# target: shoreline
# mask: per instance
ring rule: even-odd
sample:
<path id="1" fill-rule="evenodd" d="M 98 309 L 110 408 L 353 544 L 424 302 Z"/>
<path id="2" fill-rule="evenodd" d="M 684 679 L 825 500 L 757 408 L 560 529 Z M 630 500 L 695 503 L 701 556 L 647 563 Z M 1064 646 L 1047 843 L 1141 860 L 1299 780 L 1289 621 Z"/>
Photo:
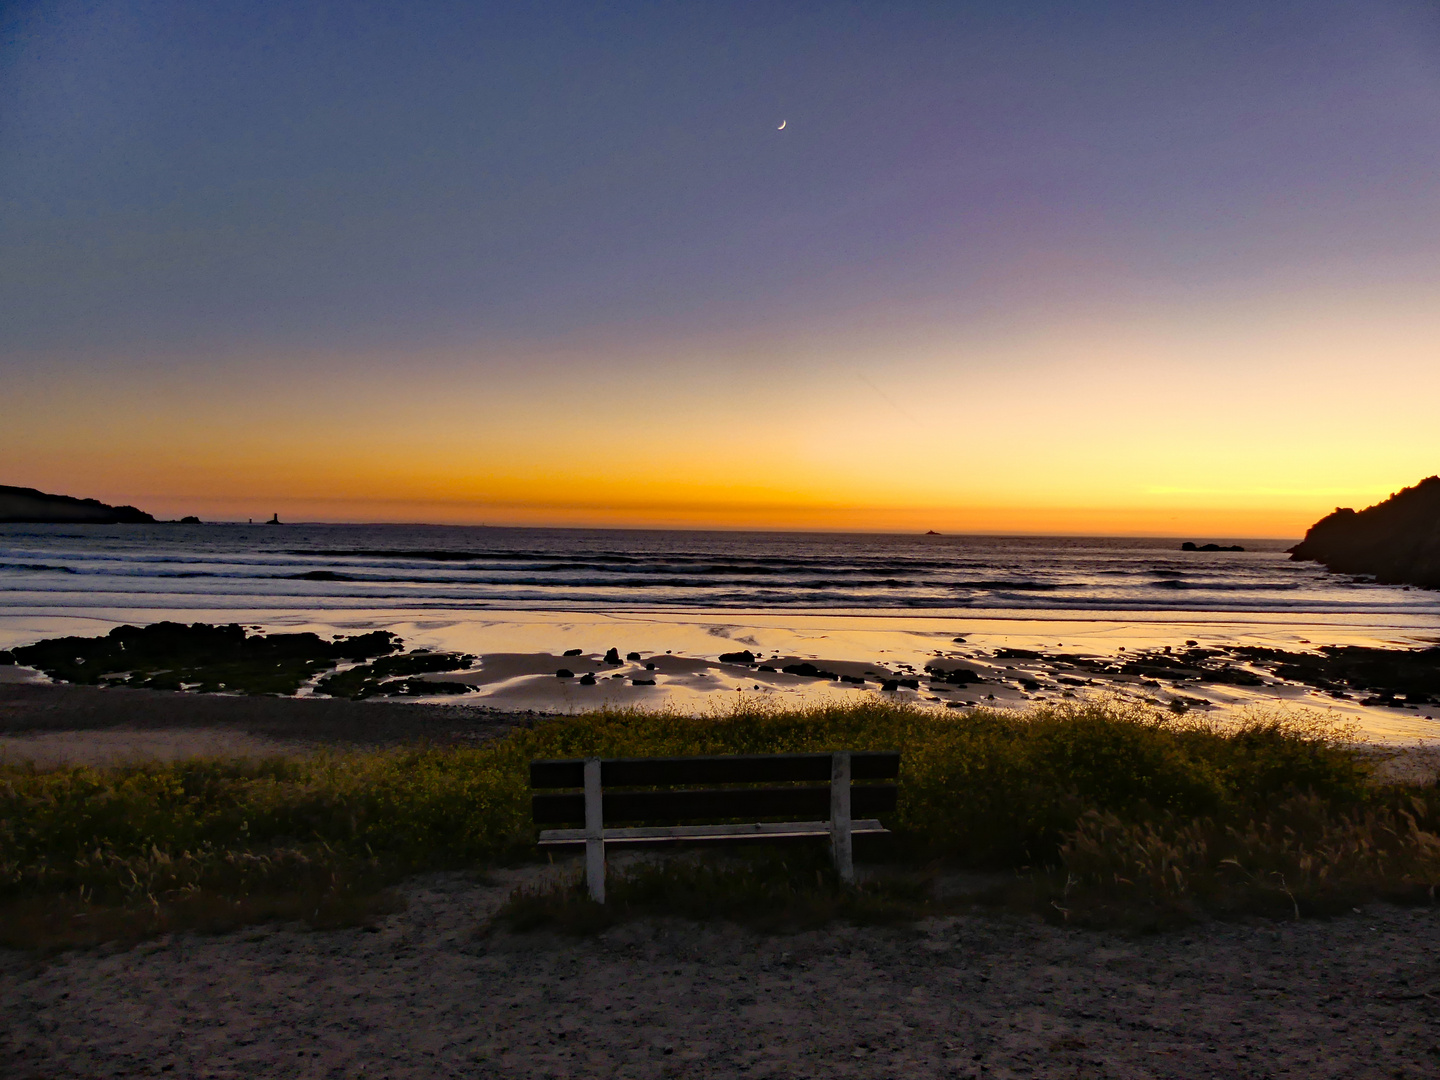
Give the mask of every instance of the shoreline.
<path id="1" fill-rule="evenodd" d="M 472 704 L 384 700 L 355 701 L 317 697 L 242 696 L 73 685 L 40 681 L 20 682 L 0 679 L 0 764 L 44 770 L 74 766 L 117 767 L 199 758 L 305 757 L 326 752 L 370 751 L 406 745 L 471 746 L 575 710 L 504 710 Z M 1387 782 L 1428 783 L 1440 778 L 1440 737 L 1383 740 L 1363 739 L 1357 744 L 1378 759 L 1377 777 Z"/>
<path id="2" fill-rule="evenodd" d="M 465 654 L 477 658 L 469 669 L 426 674 L 420 683 L 437 685 L 437 694 L 352 701 L 321 696 L 304 684 L 295 698 L 247 698 L 227 693 L 202 695 L 81 686 L 45 691 L 49 680 L 17 667 L 0 667 L 0 729 L 151 725 L 150 714 L 167 716 L 164 727 L 231 725 L 268 739 L 305 742 L 312 726 L 320 740 L 370 744 L 420 738 L 473 738 L 536 717 L 616 707 L 701 713 L 753 698 L 782 707 L 855 701 L 867 693 L 937 708 L 1023 708 L 1102 694 L 1166 709 L 1222 717 L 1257 709 L 1305 710 L 1359 729 L 1363 739 L 1383 745 L 1440 742 L 1440 694 L 1432 687 L 1426 702 L 1353 691 L 1313 674 L 1310 684 L 1253 659 L 1275 649 L 1323 668 L 1325 645 L 1410 650 L 1440 642 L 1440 625 L 1384 627 L 1367 620 L 1319 625 L 1251 618 L 1207 622 L 905 617 L 765 614 L 743 619 L 719 612 L 690 612 L 659 618 L 628 613 L 474 612 L 464 619 L 436 611 L 424 619 L 404 619 L 392 610 L 353 620 L 316 621 L 314 614 L 247 625 L 271 632 L 310 631 L 325 637 L 389 629 L 411 650 Z M 930 679 L 926 669 L 966 669 L 980 679 L 961 685 Z M 68 629 L 102 634 L 113 623 L 86 618 Z M 807 665 L 836 679 L 787 674 L 783 668 Z M 744 652 L 754 656 L 750 664 L 728 663 L 719 657 Z M 613 648 L 624 661 L 606 664 L 604 654 Z M 1176 658 L 1204 653 L 1188 668 Z M 574 670 L 574 679 L 556 678 L 560 669 Z"/>

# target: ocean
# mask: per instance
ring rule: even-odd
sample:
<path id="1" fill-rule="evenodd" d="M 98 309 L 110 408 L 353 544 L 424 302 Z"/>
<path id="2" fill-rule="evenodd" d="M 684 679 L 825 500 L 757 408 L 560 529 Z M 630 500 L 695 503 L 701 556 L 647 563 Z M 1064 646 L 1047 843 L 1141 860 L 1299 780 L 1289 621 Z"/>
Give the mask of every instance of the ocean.
<path id="1" fill-rule="evenodd" d="M 706 710 L 753 695 L 794 704 L 881 692 L 880 684 L 938 661 L 964 663 L 985 676 L 984 703 L 1015 708 L 1098 693 L 1224 713 L 1276 704 L 1315 709 L 1387 741 L 1440 739 L 1433 707 L 1379 704 L 1264 674 L 1256 685 L 1115 677 L 1077 688 L 1072 656 L 1124 659 L 1198 646 L 1236 659 L 1253 645 L 1310 652 L 1326 645 L 1412 647 L 1440 642 L 1440 593 L 1374 584 L 1290 560 L 1281 541 L 1242 541 L 1243 552 L 1186 552 L 1175 539 L 636 531 L 393 525 L 215 525 L 116 526 L 0 526 L 0 649 L 62 635 L 95 636 L 123 623 L 235 622 L 263 631 L 311 630 L 325 635 L 391 629 L 410 647 L 476 656 L 475 666 L 436 679 L 465 681 L 467 693 L 439 700 L 508 711 L 573 711 L 602 706 Z M 900 696 L 938 707 L 977 705 L 973 690 L 904 688 Z M 795 662 L 867 678 L 865 688 L 778 671 Z M 556 677 L 557 669 L 577 667 L 609 673 L 591 685 Z M 767 668 L 737 666 L 720 658 L 745 649 L 768 659 Z M 615 670 L 599 660 L 610 649 L 642 660 Z"/>
<path id="2" fill-rule="evenodd" d="M 1376 585 L 1289 560 L 1282 541 L 1246 541 L 1244 552 L 1184 552 L 1174 539 L 882 535 L 549 529 L 395 525 L 216 525 L 189 526 L 0 526 L 0 620 L 134 610 L 299 614 L 383 609 L 397 611 L 725 611 L 1110 619 L 1196 614 L 1367 617 L 1379 624 L 1440 624 L 1440 593 Z"/>

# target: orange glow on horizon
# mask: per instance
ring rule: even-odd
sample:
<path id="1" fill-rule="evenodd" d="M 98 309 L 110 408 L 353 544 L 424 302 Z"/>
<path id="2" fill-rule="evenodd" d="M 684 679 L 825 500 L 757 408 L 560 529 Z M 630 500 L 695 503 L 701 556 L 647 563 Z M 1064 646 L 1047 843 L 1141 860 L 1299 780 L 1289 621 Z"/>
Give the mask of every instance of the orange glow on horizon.
<path id="1" fill-rule="evenodd" d="M 1366 506 L 1440 469 L 1440 432 L 1432 408 L 1440 396 L 1440 310 L 1420 296 L 1329 305 L 1316 299 L 1223 311 L 1078 318 L 963 332 L 942 325 L 747 343 L 720 341 L 596 347 L 579 362 L 572 342 L 546 356 L 538 347 L 370 357 L 253 357 L 237 368 L 166 365 L 69 379 L 64 361 L 10 386 L 0 446 L 5 482 L 140 506 L 160 516 L 232 520 L 396 521 L 514 525 L 1292 538 L 1337 505 Z"/>

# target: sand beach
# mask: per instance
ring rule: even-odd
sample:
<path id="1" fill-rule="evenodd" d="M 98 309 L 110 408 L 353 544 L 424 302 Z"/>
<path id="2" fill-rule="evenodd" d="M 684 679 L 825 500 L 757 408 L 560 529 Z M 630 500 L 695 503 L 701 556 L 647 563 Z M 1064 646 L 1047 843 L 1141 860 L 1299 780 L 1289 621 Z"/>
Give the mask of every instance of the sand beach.
<path id="1" fill-rule="evenodd" d="M 723 923 L 645 917 L 585 938 L 487 929 L 489 917 L 515 889 L 574 872 L 565 860 L 407 878 L 399 887 L 404 909 L 340 931 L 273 922 L 218 935 L 176 933 L 128 947 L 110 945 L 49 955 L 0 954 L 0 1072 L 26 1080 L 64 1076 L 564 1076 L 1425 1077 L 1439 1067 L 1440 925 L 1434 909 L 1371 904 L 1327 920 L 1206 922 L 1144 936 L 1050 924 L 1036 916 L 962 905 L 952 914 L 889 927 L 836 925 L 769 935 Z M 519 727 L 607 706 L 722 714 L 736 702 L 902 701 L 945 714 L 1114 698 L 1223 723 L 1252 709 L 1281 709 L 1352 727 L 1397 779 L 1432 779 L 1440 727 L 1433 705 L 1321 687 L 1323 646 L 1421 650 L 1440 637 L 1435 613 L 1406 597 L 1402 610 L 1200 610 L 943 612 L 492 608 L 340 606 L 315 595 L 258 608 L 196 606 L 214 596 L 168 597 L 169 607 L 123 606 L 14 594 L 0 647 L 169 619 L 245 623 L 252 633 L 399 634 L 409 655 L 455 654 L 453 670 L 428 670 L 399 697 L 327 697 L 313 677 L 293 697 L 61 683 L 21 664 L 0 667 L 0 759 L 40 769 L 215 757 L 264 758 L 413 744 L 473 745 Z M 968 874 L 948 882 L 953 895 L 995 884 L 995 878 Z M 1265 649 L 1309 660 L 1285 668 Z"/>
<path id="2" fill-rule="evenodd" d="M 368 929 L 312 932 L 282 924 L 219 936 L 175 935 L 131 948 L 76 952 L 45 960 L 0 954 L 0 1072 L 14 1080 L 127 1076 L 253 1077 L 935 1077 L 1139 1078 L 1280 1077 L 1420 1080 L 1440 1069 L 1440 919 L 1434 910 L 1373 906 L 1333 920 L 1249 925 L 1214 923 L 1166 934 L 1132 937 L 974 913 L 897 928 L 837 928 L 768 937 L 728 926 L 647 919 L 580 940 L 545 933 L 476 935 L 488 914 L 515 886 L 556 868 L 501 869 L 483 882 L 464 875 L 429 875 L 404 887 L 408 908 Z"/>

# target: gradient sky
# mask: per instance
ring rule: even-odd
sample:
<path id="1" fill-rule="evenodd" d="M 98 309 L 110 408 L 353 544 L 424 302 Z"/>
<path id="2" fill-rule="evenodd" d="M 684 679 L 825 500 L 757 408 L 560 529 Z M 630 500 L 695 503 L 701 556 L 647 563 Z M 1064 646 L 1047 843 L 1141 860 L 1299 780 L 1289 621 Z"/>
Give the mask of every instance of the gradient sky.
<path id="1" fill-rule="evenodd" d="M 308 519 L 1291 536 L 1336 505 L 1365 505 L 1440 469 L 1440 9 L 1420 2 L 882 3 L 11 2 L 0 8 L 0 482 L 141 505 L 157 514 Z"/>

